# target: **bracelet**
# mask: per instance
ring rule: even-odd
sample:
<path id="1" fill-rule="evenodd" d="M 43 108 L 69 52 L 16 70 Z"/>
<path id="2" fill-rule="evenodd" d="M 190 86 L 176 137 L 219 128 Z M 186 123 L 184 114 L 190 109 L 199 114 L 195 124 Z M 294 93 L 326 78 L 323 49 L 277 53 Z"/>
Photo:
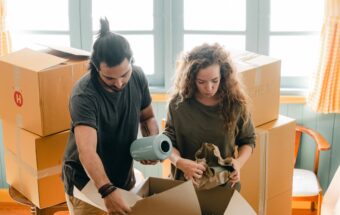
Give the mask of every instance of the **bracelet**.
<path id="1" fill-rule="evenodd" d="M 108 183 L 104 185 L 99 188 L 98 191 L 101 195 L 102 198 L 104 198 L 110 194 L 118 188 L 116 187 L 111 183 Z"/>

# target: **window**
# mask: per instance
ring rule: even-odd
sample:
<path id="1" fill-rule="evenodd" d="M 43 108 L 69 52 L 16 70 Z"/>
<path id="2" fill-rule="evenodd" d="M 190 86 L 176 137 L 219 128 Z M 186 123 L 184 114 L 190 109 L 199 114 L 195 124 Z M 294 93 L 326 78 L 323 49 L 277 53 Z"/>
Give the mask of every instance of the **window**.
<path id="1" fill-rule="evenodd" d="M 233 49 L 245 49 L 246 12 L 245 0 L 240 0 L 236 1 L 230 0 L 185 0 L 183 2 L 184 42 L 184 50 L 188 50 L 205 42 L 218 42 L 228 48 Z"/>
<path id="2" fill-rule="evenodd" d="M 142 67 L 149 80 L 155 85 L 161 85 L 164 83 L 159 83 L 161 78 L 155 74 L 156 69 L 155 60 L 156 60 L 155 51 L 156 44 L 155 43 L 154 19 L 153 15 L 154 13 L 153 0 L 145 0 L 141 1 L 131 0 L 97 0 L 92 2 L 92 12 L 93 34 L 93 42 L 99 29 L 99 21 L 101 17 L 107 17 L 110 23 L 110 29 L 115 32 L 122 34 L 129 41 L 134 54 L 135 62 L 138 65 Z"/>
<path id="3" fill-rule="evenodd" d="M 309 77 L 316 70 L 317 66 L 319 47 L 318 43 L 323 15 L 323 0 L 210 0 L 66 0 L 53 1 L 35 0 L 30 1 L 20 0 L 9 0 L 8 5 L 8 19 L 13 38 L 13 44 L 15 49 L 29 43 L 35 42 L 62 45 L 69 45 L 90 51 L 99 28 L 99 18 L 105 16 L 109 19 L 111 30 L 123 35 L 128 39 L 132 47 L 137 65 L 141 65 L 152 87 L 159 87 L 167 90 L 171 85 L 175 62 L 180 52 L 191 48 L 204 42 L 212 43 L 217 41 L 229 49 L 246 50 L 282 59 L 282 75 L 281 88 L 298 88 L 299 92 L 308 86 Z M 20 8 L 15 6 L 21 4 Z"/>
<path id="4" fill-rule="evenodd" d="M 324 1 L 320 0 L 301 0 L 297 1 L 293 0 L 271 0 L 270 15 L 271 13 L 268 50 L 268 55 L 282 59 L 282 70 L 281 74 L 282 78 L 282 87 L 289 88 L 305 88 L 308 86 L 310 76 L 317 68 L 319 48 L 319 36 L 322 25 L 323 11 L 323 5 Z"/>
<path id="5" fill-rule="evenodd" d="M 68 0 L 49 1 L 41 0 L 34 0 L 30 1 L 24 0 L 11 0 L 7 1 L 7 26 L 11 33 L 13 51 L 26 47 L 31 47 L 33 48 L 40 45 L 57 45 L 70 46 L 68 7 Z"/>

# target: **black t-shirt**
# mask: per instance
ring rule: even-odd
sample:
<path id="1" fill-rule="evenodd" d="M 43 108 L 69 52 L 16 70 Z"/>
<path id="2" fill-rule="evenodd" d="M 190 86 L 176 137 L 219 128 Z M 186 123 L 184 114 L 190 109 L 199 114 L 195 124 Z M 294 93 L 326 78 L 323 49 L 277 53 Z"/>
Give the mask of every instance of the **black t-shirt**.
<path id="1" fill-rule="evenodd" d="M 140 67 L 133 66 L 131 78 L 123 90 L 118 92 L 109 92 L 102 87 L 97 77 L 88 73 L 77 82 L 70 97 L 69 108 L 72 122 L 71 127 L 71 131 L 64 157 L 62 175 L 66 191 L 69 195 L 73 195 L 73 186 L 75 186 L 80 190 L 85 186 L 89 179 L 79 159 L 79 155 L 75 140 L 74 127 L 78 125 L 86 125 L 95 128 L 97 132 L 97 152 L 103 163 L 105 171 L 109 179 L 114 185 L 123 189 L 129 189 L 134 185 L 135 181 L 133 171 L 132 158 L 130 154 L 130 144 L 137 138 L 140 112 L 151 104 L 151 99 L 146 78 Z"/>

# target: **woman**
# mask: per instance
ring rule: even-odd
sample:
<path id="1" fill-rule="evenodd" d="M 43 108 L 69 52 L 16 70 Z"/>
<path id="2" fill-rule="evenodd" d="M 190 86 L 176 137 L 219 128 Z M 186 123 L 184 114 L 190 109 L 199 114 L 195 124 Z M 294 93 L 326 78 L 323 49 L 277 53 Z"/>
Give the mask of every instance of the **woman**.
<path id="1" fill-rule="evenodd" d="M 177 64 L 175 83 L 172 95 L 168 109 L 166 127 L 164 133 L 172 140 L 174 147 L 173 153 L 170 157 L 172 164 L 172 175 L 174 179 L 183 180 L 192 180 L 194 183 L 202 177 L 203 173 L 206 169 L 204 165 L 195 162 L 195 153 L 199 150 L 203 143 L 212 143 L 218 147 L 223 158 L 231 157 L 234 171 L 230 173 L 228 184 L 235 188 L 235 184 L 239 185 L 240 177 L 240 170 L 250 156 L 255 145 L 255 136 L 254 127 L 249 112 L 247 97 L 242 89 L 240 82 L 238 81 L 236 72 L 232 67 L 229 55 L 221 45 L 217 44 L 211 45 L 203 44 L 182 55 Z"/>

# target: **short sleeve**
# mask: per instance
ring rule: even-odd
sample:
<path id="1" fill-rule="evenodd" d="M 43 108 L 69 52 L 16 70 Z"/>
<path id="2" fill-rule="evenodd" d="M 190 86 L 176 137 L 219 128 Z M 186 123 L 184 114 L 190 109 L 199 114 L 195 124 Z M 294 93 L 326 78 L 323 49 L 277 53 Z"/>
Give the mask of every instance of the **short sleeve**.
<path id="1" fill-rule="evenodd" d="M 256 137 L 255 133 L 255 129 L 252 121 L 250 117 L 249 120 L 248 119 L 245 123 L 241 118 L 238 123 L 238 127 L 239 131 L 236 137 L 236 145 L 238 145 L 240 147 L 244 145 L 248 145 L 252 147 L 253 149 L 255 146 Z"/>
<path id="2" fill-rule="evenodd" d="M 152 100 L 151 97 L 150 93 L 147 79 L 143 71 L 140 67 L 137 67 L 138 69 L 139 76 L 141 89 L 142 94 L 141 107 L 141 111 L 150 105 Z"/>
<path id="3" fill-rule="evenodd" d="M 87 95 L 83 95 L 81 94 L 79 95 L 75 95 L 71 97 L 69 105 L 69 109 L 71 117 L 72 123 L 72 130 L 78 125 L 86 125 L 94 128 L 97 129 L 96 102 L 94 98 Z"/>
<path id="4" fill-rule="evenodd" d="M 173 120 L 172 113 L 172 107 L 173 106 L 169 105 L 167 115 L 166 123 L 165 128 L 163 134 L 169 137 L 172 142 L 173 146 L 176 148 L 177 148 L 176 135 L 176 133 Z"/>

